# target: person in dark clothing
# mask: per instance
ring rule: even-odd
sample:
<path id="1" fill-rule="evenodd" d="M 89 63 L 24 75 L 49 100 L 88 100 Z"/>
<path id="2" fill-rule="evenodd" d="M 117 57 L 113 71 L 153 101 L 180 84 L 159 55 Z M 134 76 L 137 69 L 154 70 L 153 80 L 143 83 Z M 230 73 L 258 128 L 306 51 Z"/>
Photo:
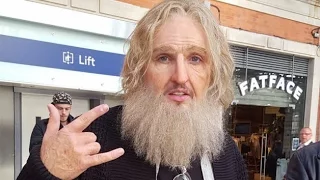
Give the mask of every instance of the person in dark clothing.
<path id="1" fill-rule="evenodd" d="M 320 142 L 316 142 L 309 145 L 295 152 L 291 158 L 290 159 L 287 170 L 286 176 L 286 180 L 319 180 L 320 178 Z"/>
<path id="2" fill-rule="evenodd" d="M 278 142 L 275 142 L 270 152 L 267 157 L 266 166 L 266 174 L 271 177 L 272 180 L 275 180 L 276 178 L 277 164 L 277 160 L 284 157 L 282 150 L 283 150 L 283 146 L 281 141 L 276 141 Z"/>
<path id="3" fill-rule="evenodd" d="M 63 92 L 59 92 L 55 94 L 54 93 L 52 104 L 58 109 L 60 116 L 60 129 L 64 126 L 71 122 L 74 118 L 70 113 L 72 108 L 72 97 L 67 93 Z M 29 151 L 30 152 L 34 146 L 42 144 L 42 140 L 46 130 L 49 119 L 49 118 L 38 121 L 35 125 L 31 134 L 30 140 Z"/>
<path id="4" fill-rule="evenodd" d="M 224 112 L 230 105 L 233 99 L 233 81 L 234 63 L 225 38 L 209 8 L 200 0 L 165 0 L 154 7 L 140 20 L 130 39 L 130 45 L 126 55 L 122 72 L 122 84 L 124 95 L 124 105 L 111 108 L 104 104 L 90 110 L 59 130 L 59 116 L 56 108 L 49 104 L 50 117 L 42 145 L 35 146 L 32 150 L 26 164 L 18 176 L 18 180 L 40 179 L 119 180 L 240 180 L 248 180 L 247 172 L 244 161 L 231 137 L 227 133 L 224 128 Z"/>

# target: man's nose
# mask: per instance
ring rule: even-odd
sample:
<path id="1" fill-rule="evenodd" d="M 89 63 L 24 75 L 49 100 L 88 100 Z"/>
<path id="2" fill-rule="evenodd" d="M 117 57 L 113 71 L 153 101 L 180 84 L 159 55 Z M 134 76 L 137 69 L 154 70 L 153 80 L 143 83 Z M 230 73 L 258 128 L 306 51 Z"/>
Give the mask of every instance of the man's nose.
<path id="1" fill-rule="evenodd" d="M 64 108 L 62 111 L 63 116 L 64 115 L 66 114 L 66 110 Z"/>
<path id="2" fill-rule="evenodd" d="M 183 54 L 179 54 L 176 59 L 174 68 L 172 78 L 173 81 L 179 84 L 184 84 L 189 80 L 188 69 L 187 70 L 188 66 L 186 61 L 185 60 L 185 56 L 184 58 Z"/>

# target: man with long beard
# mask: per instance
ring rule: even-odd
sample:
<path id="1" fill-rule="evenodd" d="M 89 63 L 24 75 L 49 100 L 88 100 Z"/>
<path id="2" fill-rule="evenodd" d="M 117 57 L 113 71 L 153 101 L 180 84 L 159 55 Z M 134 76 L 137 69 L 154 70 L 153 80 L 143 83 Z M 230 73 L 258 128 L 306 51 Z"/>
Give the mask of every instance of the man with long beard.
<path id="1" fill-rule="evenodd" d="M 122 83 L 124 91 L 124 105 L 109 109 L 107 105 L 101 105 L 84 114 L 60 130 L 58 128 L 58 117 L 57 110 L 52 106 L 48 105 L 51 116 L 42 146 L 35 147 L 32 152 L 18 179 L 59 179 L 134 180 L 247 180 L 247 173 L 242 158 L 230 136 L 225 133 L 223 125 L 223 113 L 233 99 L 232 88 L 232 77 L 234 66 L 229 50 L 228 45 L 211 12 L 202 2 L 193 0 L 166 0 L 153 8 L 140 20 L 130 40 L 130 47 L 126 56 L 122 74 Z"/>

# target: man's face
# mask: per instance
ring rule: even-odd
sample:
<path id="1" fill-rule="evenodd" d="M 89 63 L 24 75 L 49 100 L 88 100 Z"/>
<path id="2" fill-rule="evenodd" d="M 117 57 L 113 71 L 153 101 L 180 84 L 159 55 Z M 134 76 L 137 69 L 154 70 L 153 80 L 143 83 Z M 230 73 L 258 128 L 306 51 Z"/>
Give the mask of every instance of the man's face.
<path id="1" fill-rule="evenodd" d="M 310 129 L 308 128 L 303 128 L 300 132 L 300 142 L 303 143 L 307 142 L 308 141 L 312 138 L 312 133 Z"/>
<path id="2" fill-rule="evenodd" d="M 205 97 L 210 81 L 210 72 L 209 61 L 207 53 L 207 45 L 206 36 L 200 24 L 185 16 L 176 15 L 170 19 L 160 27 L 155 35 L 153 46 L 153 52 L 152 59 L 147 69 L 144 81 L 147 87 L 152 89 L 159 96 L 163 95 L 169 102 L 177 104 L 187 104 L 191 102 L 190 100 L 202 99 Z"/>
<path id="3" fill-rule="evenodd" d="M 144 78 L 144 84 L 138 89 L 126 98 L 122 116 L 122 137 L 133 140 L 133 146 L 137 154 L 144 156 L 146 160 L 154 164 L 160 163 L 174 168 L 180 166 L 190 167 L 191 159 L 201 157 L 205 152 L 215 157 L 219 154 L 223 146 L 224 138 L 222 111 L 222 107 L 217 103 L 213 97 L 206 95 L 210 80 L 210 63 L 206 52 L 207 48 L 206 37 L 201 25 L 196 23 L 192 20 L 185 16 L 175 16 L 168 20 L 157 30 L 154 38 L 152 59 L 146 71 Z"/>
<path id="4" fill-rule="evenodd" d="M 69 104 L 55 104 L 55 106 L 58 110 L 60 115 L 60 121 L 63 122 L 67 121 L 67 119 L 70 114 L 71 109 L 71 105 Z"/>

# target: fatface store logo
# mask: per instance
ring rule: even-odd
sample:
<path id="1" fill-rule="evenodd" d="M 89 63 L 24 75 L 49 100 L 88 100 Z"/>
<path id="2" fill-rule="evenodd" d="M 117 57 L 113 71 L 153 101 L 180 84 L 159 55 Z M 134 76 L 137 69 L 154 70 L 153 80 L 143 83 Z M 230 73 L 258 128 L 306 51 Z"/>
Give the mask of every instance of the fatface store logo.
<path id="1" fill-rule="evenodd" d="M 254 77 L 249 80 L 251 81 L 245 81 L 238 84 L 240 91 L 241 96 L 242 96 L 246 95 L 246 91 L 251 92 L 255 90 L 266 88 L 270 88 L 269 89 L 273 88 L 282 90 L 291 95 L 293 94 L 293 97 L 298 101 L 303 91 L 299 86 L 296 86 L 294 82 L 290 81 L 286 81 L 284 77 L 279 78 L 275 75 L 261 75 L 256 78 Z"/>

